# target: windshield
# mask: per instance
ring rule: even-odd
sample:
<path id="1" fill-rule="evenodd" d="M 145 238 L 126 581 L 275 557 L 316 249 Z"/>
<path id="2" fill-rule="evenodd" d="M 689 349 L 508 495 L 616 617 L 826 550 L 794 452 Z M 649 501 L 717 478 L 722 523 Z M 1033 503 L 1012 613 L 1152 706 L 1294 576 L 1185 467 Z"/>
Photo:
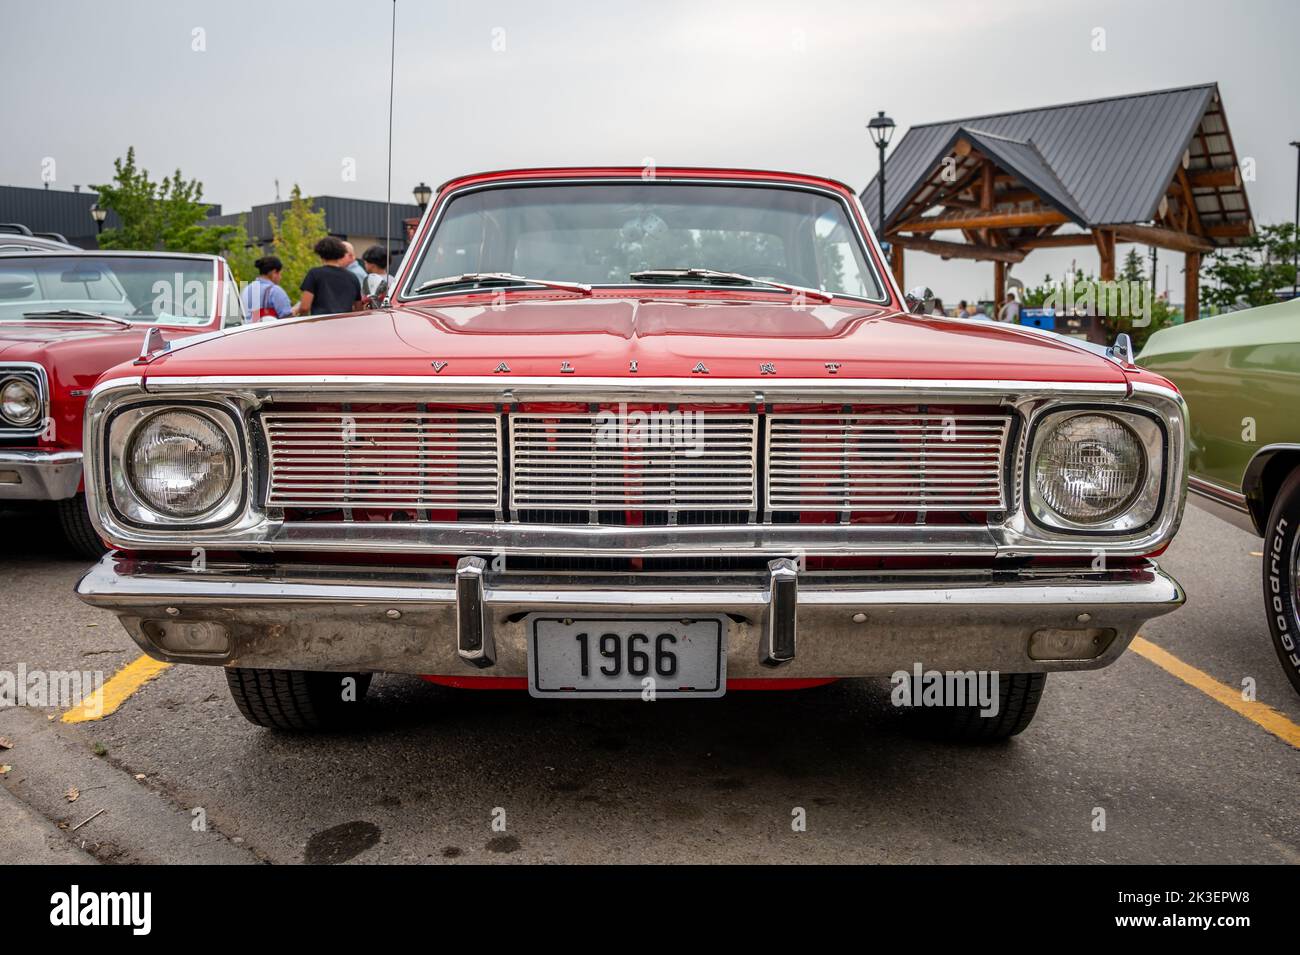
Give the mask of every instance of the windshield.
<path id="1" fill-rule="evenodd" d="M 473 273 L 498 273 L 596 285 L 634 285 L 631 273 L 649 270 L 707 269 L 874 300 L 884 297 L 843 202 L 823 194 L 795 188 L 646 182 L 632 183 L 514 186 L 484 189 L 453 198 L 439 218 L 406 293 L 436 279 Z M 686 275 L 656 281 L 670 286 L 707 284 L 697 276 Z"/>
<path id="2" fill-rule="evenodd" d="M 184 258 L 99 256 L 92 254 L 70 254 L 66 256 L 0 256 L 0 321 L 37 317 L 42 313 L 65 311 L 100 314 L 134 323 L 186 325 L 206 325 L 213 315 L 215 271 L 211 261 Z"/>

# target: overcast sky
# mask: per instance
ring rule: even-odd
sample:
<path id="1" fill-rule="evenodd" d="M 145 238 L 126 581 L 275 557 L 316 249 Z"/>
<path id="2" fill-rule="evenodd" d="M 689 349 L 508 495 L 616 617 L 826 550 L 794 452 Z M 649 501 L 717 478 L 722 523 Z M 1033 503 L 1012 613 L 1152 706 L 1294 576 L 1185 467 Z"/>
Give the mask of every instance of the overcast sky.
<path id="1" fill-rule="evenodd" d="M 1290 0 L 1220 2 L 965 0 L 867 2 L 510 2 L 444 3 L 398 0 L 393 197 L 409 202 L 412 186 L 478 170 L 549 164 L 691 164 L 786 169 L 830 175 L 861 189 L 875 171 L 876 157 L 863 125 L 880 108 L 907 125 L 1020 108 L 1218 81 L 1238 154 L 1256 161 L 1257 180 L 1246 187 L 1257 223 L 1291 220 L 1295 202 L 1296 153 L 1287 143 L 1300 138 L 1300 3 Z M 307 194 L 384 198 L 386 171 L 390 0 L 0 0 L 0 58 L 7 80 L 0 102 L 0 184 L 39 186 L 46 157 L 55 160 L 55 189 L 107 181 L 115 158 L 134 145 L 140 162 L 157 176 L 177 168 L 205 183 L 205 198 L 239 212 L 299 183 Z M 910 252 L 907 284 L 927 282 L 948 301 L 986 296 L 993 285 L 991 263 L 951 263 Z M 1096 255 L 1084 250 L 1035 252 L 1013 273 L 1031 284 L 1078 261 L 1095 270 Z M 1174 300 L 1181 300 L 1181 256 L 1162 253 L 1161 288 L 1167 262 Z M 1093 51 L 1096 27 L 1105 30 L 1105 51 Z"/>

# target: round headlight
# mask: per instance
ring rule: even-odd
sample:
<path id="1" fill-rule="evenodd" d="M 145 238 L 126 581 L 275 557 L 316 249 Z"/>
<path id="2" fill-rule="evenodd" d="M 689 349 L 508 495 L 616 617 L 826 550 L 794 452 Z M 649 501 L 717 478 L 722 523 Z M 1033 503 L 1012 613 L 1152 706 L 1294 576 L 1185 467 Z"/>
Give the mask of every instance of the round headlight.
<path id="1" fill-rule="evenodd" d="M 189 411 L 164 411 L 152 415 L 137 427 L 131 438 L 126 457 L 127 473 L 134 491 L 146 505 L 169 517 L 196 518 L 217 506 L 230 492 L 235 472 L 235 455 L 230 439 L 220 425 L 206 415 Z"/>
<path id="2" fill-rule="evenodd" d="M 1145 455 L 1141 441 L 1129 426 L 1116 418 L 1102 414 L 1080 414 L 1066 418 L 1039 440 L 1033 466 L 1037 492 L 1043 503 L 1066 520 L 1081 524 L 1103 523 L 1122 513 L 1131 503 L 1142 486 L 1145 470 Z"/>
<path id="3" fill-rule="evenodd" d="M 32 425 L 39 419 L 41 410 L 38 390 L 32 382 L 24 378 L 12 378 L 0 384 L 0 417 L 8 424 L 21 427 Z"/>

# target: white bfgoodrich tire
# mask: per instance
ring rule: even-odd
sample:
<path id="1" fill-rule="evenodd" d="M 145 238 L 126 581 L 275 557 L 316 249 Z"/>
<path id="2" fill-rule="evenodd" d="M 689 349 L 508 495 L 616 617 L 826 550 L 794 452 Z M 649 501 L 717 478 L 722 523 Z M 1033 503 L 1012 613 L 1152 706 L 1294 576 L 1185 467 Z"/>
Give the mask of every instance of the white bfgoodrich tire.
<path id="1" fill-rule="evenodd" d="M 1300 614 L 1297 607 L 1297 589 L 1300 583 L 1300 549 L 1297 545 L 1297 533 L 1300 529 L 1300 470 L 1296 470 L 1284 481 L 1275 500 L 1265 528 L 1263 560 L 1263 590 L 1269 626 L 1274 646 L 1283 669 L 1295 690 L 1300 694 Z"/>

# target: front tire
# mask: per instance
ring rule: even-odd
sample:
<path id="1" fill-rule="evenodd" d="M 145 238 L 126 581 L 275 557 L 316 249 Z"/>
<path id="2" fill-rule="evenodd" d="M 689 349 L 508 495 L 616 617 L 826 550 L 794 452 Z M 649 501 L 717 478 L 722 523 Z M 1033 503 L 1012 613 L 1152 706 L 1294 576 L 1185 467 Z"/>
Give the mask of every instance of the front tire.
<path id="1" fill-rule="evenodd" d="M 968 743 L 989 743 L 1003 741 L 1024 731 L 1033 719 L 1039 704 L 1047 677 L 1047 673 L 1017 673 L 1013 674 L 999 674 L 998 686 L 999 702 L 997 714 L 982 717 L 979 706 L 947 706 L 923 709 L 916 714 L 928 735 L 950 741 Z"/>
<path id="2" fill-rule="evenodd" d="M 329 672 L 227 667 L 225 671 L 231 696 L 244 717 L 256 725 L 279 730 L 300 732 L 351 728 L 361 722 L 362 704 L 372 678 L 370 673 Z"/>
<path id="3" fill-rule="evenodd" d="M 59 520 L 64 535 L 71 548 L 80 556 L 97 561 L 106 553 L 106 548 L 100 539 L 91 522 L 84 494 L 78 494 L 73 497 L 56 502 Z"/>
<path id="4" fill-rule="evenodd" d="M 1296 692 L 1300 694 L 1300 616 L 1297 612 L 1296 600 L 1298 583 L 1297 576 L 1297 533 L 1300 529 L 1300 469 L 1291 473 L 1281 486 L 1265 527 L 1262 578 L 1265 605 L 1274 647 L 1284 671 Z"/>

